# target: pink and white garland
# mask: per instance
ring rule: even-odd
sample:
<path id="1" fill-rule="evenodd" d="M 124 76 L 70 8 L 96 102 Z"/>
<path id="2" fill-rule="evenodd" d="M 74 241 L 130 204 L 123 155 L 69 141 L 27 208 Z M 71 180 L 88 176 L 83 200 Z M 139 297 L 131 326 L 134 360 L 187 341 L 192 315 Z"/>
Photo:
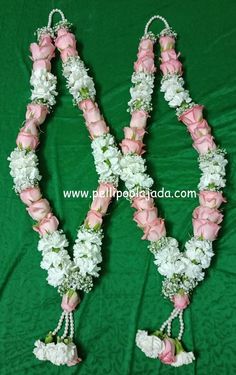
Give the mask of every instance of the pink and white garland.
<path id="1" fill-rule="evenodd" d="M 204 277 L 204 272 L 209 266 L 213 255 L 212 242 L 216 239 L 223 217 L 219 207 L 225 201 L 221 190 L 225 185 L 225 167 L 227 163 L 224 150 L 216 147 L 210 128 L 202 113 L 204 107 L 193 103 L 188 91 L 184 87 L 184 81 L 182 77 L 182 65 L 174 48 L 176 35 L 163 17 L 153 16 L 146 26 L 144 35 L 139 45 L 138 58 L 134 65 L 134 72 L 132 78 L 131 98 L 129 105 L 131 116 L 130 126 L 124 128 L 125 138 L 121 144 L 123 155 L 121 166 L 122 170 L 121 177 L 130 193 L 131 205 L 136 209 L 134 219 L 138 225 L 144 232 L 143 239 L 150 241 L 149 249 L 154 255 L 158 271 L 164 278 L 162 291 L 164 296 L 170 299 L 174 303 L 174 308 L 170 316 L 162 325 L 159 330 L 150 335 L 145 331 L 138 331 L 136 338 L 137 345 L 149 358 L 159 358 L 162 362 L 176 367 L 191 363 L 194 359 L 193 353 L 184 351 L 181 341 L 184 329 L 183 312 L 190 303 L 189 295 L 196 286 Z M 165 93 L 165 97 L 170 107 L 175 108 L 179 120 L 185 124 L 194 142 L 193 146 L 199 153 L 199 166 L 202 173 L 199 184 L 199 206 L 193 211 L 193 236 L 185 243 L 185 251 L 181 252 L 177 240 L 171 237 L 167 237 L 164 220 L 158 217 L 158 212 L 153 199 L 149 194 L 153 181 L 146 172 L 145 160 L 141 156 L 144 152 L 143 138 L 149 113 L 152 108 L 151 101 L 155 71 L 153 47 L 157 37 L 147 30 L 154 19 L 161 19 L 165 24 L 165 29 L 159 34 L 159 41 L 161 49 L 161 70 L 163 74 L 161 85 L 161 91 Z M 177 338 L 171 338 L 171 322 L 179 316 L 180 330 Z"/>
<path id="2" fill-rule="evenodd" d="M 75 365 L 81 361 L 77 354 L 76 346 L 73 342 L 74 326 L 72 313 L 81 300 L 76 290 L 91 291 L 93 284 L 93 277 L 99 276 L 101 258 L 102 232 L 101 225 L 112 197 L 115 193 L 119 177 L 124 181 L 135 210 L 134 219 L 144 232 L 142 239 L 150 240 L 149 248 L 154 255 L 158 271 L 164 276 L 163 287 L 163 294 L 174 303 L 174 308 L 170 316 L 159 329 L 150 335 L 145 331 L 138 331 L 135 342 L 149 358 L 159 358 L 162 362 L 176 367 L 190 363 L 195 359 L 193 353 L 184 351 L 181 341 L 184 329 L 183 310 L 190 304 L 189 295 L 194 288 L 204 277 L 204 270 L 209 267 L 213 255 L 212 242 L 216 238 L 223 216 L 218 208 L 224 200 L 221 189 L 225 186 L 225 151 L 216 147 L 208 125 L 202 114 L 203 107 L 194 103 L 184 85 L 182 74 L 182 65 L 174 49 L 176 35 L 163 17 L 157 16 L 152 17 L 146 26 L 144 35 L 141 40 L 132 78 L 131 99 L 128 104 L 131 115 L 130 127 L 124 127 L 125 137 L 121 143 L 123 158 L 95 101 L 95 89 L 93 81 L 77 52 L 75 36 L 69 30 L 70 25 L 60 10 L 56 9 L 50 13 L 48 27 L 38 30 L 39 43 L 31 44 L 33 67 L 30 83 L 33 87 L 31 98 L 32 102 L 27 106 L 26 120 L 17 137 L 17 147 L 9 157 L 11 170 L 16 192 L 27 206 L 27 211 L 36 222 L 33 228 L 40 236 L 38 247 L 43 256 L 41 267 L 48 271 L 47 282 L 58 289 L 59 293 L 63 296 L 61 304 L 63 311 L 56 328 L 45 337 L 44 341 L 36 340 L 34 353 L 39 360 L 47 360 L 57 365 Z M 38 168 L 38 160 L 35 151 L 39 143 L 38 130 L 56 101 L 56 78 L 51 72 L 51 60 L 54 56 L 56 45 L 63 61 L 63 74 L 67 81 L 67 85 L 75 104 L 81 109 L 92 140 L 92 150 L 99 179 L 98 195 L 94 199 L 83 225 L 79 228 L 71 259 L 67 250 L 68 242 L 62 230 L 58 230 L 59 221 L 52 212 L 49 202 L 43 198 L 39 186 L 41 178 Z M 185 252 L 180 252 L 177 240 L 166 236 L 164 220 L 159 217 L 153 200 L 149 194 L 154 181 L 146 172 L 145 160 L 141 156 L 144 152 L 143 138 L 149 113 L 152 109 L 151 101 L 154 84 L 154 75 L 155 71 L 153 47 L 157 37 L 147 30 L 154 19 L 161 19 L 165 24 L 165 29 L 160 33 L 159 40 L 161 48 L 161 69 L 163 73 L 161 88 L 170 107 L 175 108 L 178 117 L 187 127 L 194 141 L 193 146 L 199 153 L 199 166 L 202 173 L 198 187 L 200 206 L 193 211 L 193 237 L 185 243 Z M 177 338 L 171 338 L 171 322 L 179 316 L 180 330 Z M 63 19 L 52 30 L 51 25 L 52 17 L 55 12 L 59 12 Z M 65 329 L 63 335 L 58 335 L 64 321 Z"/>
<path id="3" fill-rule="evenodd" d="M 50 12 L 48 26 L 38 30 L 38 43 L 31 43 L 30 50 L 32 55 L 33 67 L 30 83 L 33 87 L 31 97 L 31 102 L 27 107 L 25 122 L 16 139 L 17 146 L 9 157 L 11 173 L 14 181 L 14 189 L 26 205 L 28 213 L 36 222 L 32 228 L 40 235 L 38 249 L 42 254 L 41 268 L 47 270 L 48 275 L 47 280 L 49 284 L 57 288 L 62 297 L 62 313 L 56 328 L 47 335 L 43 341 L 39 340 L 35 342 L 34 355 L 41 360 L 47 360 L 56 365 L 75 365 L 81 361 L 77 354 L 77 350 L 73 340 L 74 331 L 73 312 L 80 302 L 78 291 L 89 292 L 93 286 L 93 277 L 98 277 L 100 269 L 99 264 L 102 260 L 101 251 L 103 233 L 101 227 L 110 202 L 116 191 L 120 170 L 119 163 L 121 155 L 115 144 L 114 138 L 110 133 L 95 101 L 95 91 L 94 84 L 77 52 L 75 36 L 69 30 L 70 25 L 60 10 L 56 9 Z M 67 239 L 62 230 L 58 229 L 59 221 L 53 213 L 48 200 L 43 198 L 39 185 L 41 178 L 38 168 L 38 159 L 35 151 L 39 143 L 39 126 L 44 122 L 52 107 L 56 102 L 56 78 L 51 72 L 51 60 L 55 55 L 55 46 L 59 49 L 66 74 L 72 73 L 68 85 L 73 84 L 69 91 L 74 95 L 76 104 L 81 108 L 92 140 L 92 146 L 96 169 L 99 175 L 99 187 L 84 222 L 79 228 L 73 250 L 73 260 L 69 254 L 67 248 L 69 244 Z M 55 12 L 59 12 L 63 19 L 52 30 L 51 25 L 52 17 Z M 64 334 L 58 335 L 64 321 L 65 323 Z M 57 35 L 55 39 L 54 30 Z"/>

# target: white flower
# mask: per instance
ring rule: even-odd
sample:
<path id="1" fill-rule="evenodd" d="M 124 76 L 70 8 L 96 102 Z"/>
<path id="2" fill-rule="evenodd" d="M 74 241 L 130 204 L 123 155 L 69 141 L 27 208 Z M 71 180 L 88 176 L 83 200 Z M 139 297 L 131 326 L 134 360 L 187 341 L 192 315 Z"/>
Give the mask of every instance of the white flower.
<path id="1" fill-rule="evenodd" d="M 171 262 L 171 260 L 166 263 L 161 263 L 161 265 L 157 267 L 160 274 L 169 278 L 170 278 L 175 274 L 181 274 L 183 273 L 185 269 L 185 265 L 182 261 L 181 256 L 180 258 L 175 260 L 174 258 Z M 154 263 L 156 263 L 155 261 Z"/>
<path id="2" fill-rule="evenodd" d="M 195 264 L 189 259 L 185 257 L 183 257 L 182 260 L 185 266 L 185 270 L 184 271 L 185 275 L 191 279 L 195 279 L 198 281 L 200 281 L 204 279 L 204 272 L 202 272 L 202 268 L 200 264 Z"/>
<path id="3" fill-rule="evenodd" d="M 91 77 L 87 74 L 88 69 L 84 65 L 83 61 L 78 57 L 70 57 L 67 62 L 63 64 L 63 74 L 67 80 L 67 86 L 71 94 L 76 102 L 79 102 L 88 97 L 94 100 L 96 93 L 94 83 Z M 83 94 L 83 90 L 85 90 L 86 94 Z"/>
<path id="4" fill-rule="evenodd" d="M 52 267 L 48 269 L 48 276 L 47 278 L 48 284 L 53 286 L 54 287 L 61 285 L 65 276 L 66 275 L 67 275 L 71 265 L 72 265 L 72 262 L 68 260 L 69 261 L 64 262 L 61 267 Z"/>
<path id="5" fill-rule="evenodd" d="M 149 109 L 150 111 L 151 106 L 151 102 L 154 84 L 154 75 L 152 74 L 141 72 L 135 72 L 132 76 L 131 82 L 135 85 L 130 89 L 131 99 L 128 104 L 130 108 L 131 111 L 135 109 L 134 107 L 135 103 L 137 100 L 143 103 L 140 109 L 145 109 L 143 110 Z"/>
<path id="6" fill-rule="evenodd" d="M 34 343 L 35 347 L 33 351 L 34 355 L 40 360 L 45 361 L 43 360 L 47 360 L 46 349 L 46 345 L 42 341 L 38 340 Z"/>
<path id="7" fill-rule="evenodd" d="M 79 271 L 82 276 L 90 275 L 95 277 L 99 276 L 98 272 L 101 268 L 97 265 L 102 262 L 101 248 L 103 235 L 101 229 L 98 233 L 81 227 L 78 231 L 77 238 L 75 244 L 73 248 L 74 256 L 74 261 L 75 265 L 79 268 Z"/>
<path id="8" fill-rule="evenodd" d="M 65 250 L 61 250 L 57 252 L 54 251 L 48 252 L 47 253 L 43 255 L 43 259 L 40 264 L 40 267 L 43 269 L 49 270 L 51 266 L 57 268 L 61 266 L 62 266 L 70 261 L 70 257 L 67 251 Z"/>
<path id="9" fill-rule="evenodd" d="M 152 358 L 157 358 L 159 353 L 164 349 L 164 345 L 163 341 L 156 336 L 152 335 L 148 335 L 147 331 L 139 330 L 138 331 L 136 335 L 136 345 L 144 352 L 147 357 Z"/>
<path id="10" fill-rule="evenodd" d="M 204 172 L 201 177 L 199 182 L 198 187 L 200 191 L 205 190 L 207 190 L 208 186 L 209 185 L 213 184 L 217 189 L 221 189 L 221 188 L 225 187 L 226 180 L 218 173 L 212 173 Z"/>
<path id="11" fill-rule="evenodd" d="M 173 108 L 180 107 L 183 102 L 190 103 L 192 100 L 189 95 L 189 92 L 183 88 L 184 82 L 182 78 L 176 75 L 170 75 L 170 76 L 162 80 L 161 87 L 161 91 L 165 93 L 164 98 L 165 96 L 165 100 L 169 102 L 169 106 Z"/>
<path id="12" fill-rule="evenodd" d="M 171 362 L 171 366 L 178 367 L 192 363 L 195 359 L 193 352 L 187 352 L 181 351 L 180 353 L 176 355 L 176 361 L 172 363 Z"/>
<path id="13" fill-rule="evenodd" d="M 44 253 L 47 252 L 51 251 L 53 249 L 58 249 L 62 250 L 66 248 L 69 244 L 67 239 L 66 238 L 65 234 L 60 230 L 59 232 L 59 230 L 52 233 L 44 235 L 39 241 L 38 244 L 38 250 L 44 252 Z"/>
<path id="14" fill-rule="evenodd" d="M 56 89 L 57 79 L 53 74 L 49 72 L 48 73 L 46 69 L 39 69 L 41 70 L 32 71 L 31 80 L 30 78 L 30 83 L 33 87 L 32 91 L 31 100 L 42 100 L 47 103 L 48 103 L 49 106 L 53 106 L 56 102 L 55 100 L 55 96 L 57 95 Z"/>
<path id="15" fill-rule="evenodd" d="M 211 258 L 214 254 L 212 248 L 212 242 L 207 240 L 198 240 L 197 238 L 193 237 L 188 241 L 186 242 L 185 246 L 186 250 L 185 254 L 191 261 L 195 261 L 200 264 L 203 269 L 208 268 L 210 264 Z"/>
<path id="16" fill-rule="evenodd" d="M 11 161 L 9 165 L 11 170 L 10 173 L 13 178 L 14 182 L 14 187 L 15 191 L 20 193 L 21 191 L 34 186 L 41 180 L 41 175 L 40 177 L 39 171 L 37 167 L 38 163 L 38 159 L 36 154 L 34 150 L 27 152 L 26 150 L 22 150 L 15 148 L 11 153 L 7 160 Z"/>
<path id="17" fill-rule="evenodd" d="M 108 134 L 97 137 L 93 140 L 91 145 L 92 147 L 92 152 L 94 157 L 96 170 L 100 177 L 99 182 L 113 182 L 118 183 L 118 177 L 121 171 L 120 168 L 120 164 L 121 154 L 115 144 L 115 140 L 113 136 L 108 133 Z"/>

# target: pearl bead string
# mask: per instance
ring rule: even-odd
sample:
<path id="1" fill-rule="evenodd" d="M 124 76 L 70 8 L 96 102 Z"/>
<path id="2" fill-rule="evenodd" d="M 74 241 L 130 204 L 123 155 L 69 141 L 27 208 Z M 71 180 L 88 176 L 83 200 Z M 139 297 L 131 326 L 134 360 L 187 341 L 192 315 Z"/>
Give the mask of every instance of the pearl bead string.
<path id="1" fill-rule="evenodd" d="M 67 337 L 69 328 L 69 314 L 67 311 L 65 314 L 65 327 L 63 335 L 61 337 L 62 340 Z"/>
<path id="2" fill-rule="evenodd" d="M 74 325 L 73 312 L 71 312 L 69 313 L 70 323 L 70 337 L 73 338 L 74 334 Z"/>
<path id="3" fill-rule="evenodd" d="M 166 19 L 163 17 L 159 15 L 154 15 L 154 16 L 150 18 L 150 19 L 147 23 L 144 30 L 144 35 L 146 35 L 147 34 L 149 30 L 148 30 L 151 24 L 155 19 L 159 19 L 159 20 L 163 21 L 164 25 L 165 23 L 165 27 L 166 29 L 170 28 L 170 27 Z"/>
<path id="4" fill-rule="evenodd" d="M 183 313 L 183 310 L 181 310 L 179 314 L 180 329 L 178 337 L 178 340 L 181 340 L 183 335 L 184 329 Z"/>
<path id="5" fill-rule="evenodd" d="M 63 311 L 60 318 L 57 326 L 52 333 L 52 335 L 56 335 L 59 330 L 61 329 L 63 321 L 64 321 L 65 316 L 66 312 L 64 311 Z"/>
<path id="6" fill-rule="evenodd" d="M 59 9 L 55 8 L 57 9 L 54 9 L 49 13 L 48 22 L 47 28 L 51 28 L 52 20 L 52 18 L 55 13 L 59 13 L 61 16 L 63 23 L 66 19 L 63 12 Z"/>
<path id="7" fill-rule="evenodd" d="M 178 336 L 178 340 L 181 340 L 184 332 L 184 327 L 183 314 L 183 310 L 175 308 L 171 313 L 169 317 L 162 325 L 160 329 L 160 330 L 162 333 L 167 326 L 167 334 L 170 338 L 171 336 L 171 326 L 172 322 L 175 318 L 179 316 L 180 329 L 179 332 Z"/>

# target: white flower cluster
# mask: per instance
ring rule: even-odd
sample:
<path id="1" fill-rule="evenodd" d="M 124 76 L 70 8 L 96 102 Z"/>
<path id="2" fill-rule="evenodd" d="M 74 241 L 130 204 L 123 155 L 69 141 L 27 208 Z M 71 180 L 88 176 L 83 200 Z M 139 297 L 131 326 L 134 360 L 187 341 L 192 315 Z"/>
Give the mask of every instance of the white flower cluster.
<path id="1" fill-rule="evenodd" d="M 168 74 L 162 78 L 160 91 L 165 93 L 164 96 L 165 100 L 166 100 L 171 108 L 174 108 L 179 107 L 184 103 L 188 103 L 192 102 L 192 100 L 189 95 L 189 91 L 184 89 L 183 84 L 184 86 L 184 82 L 183 78 L 178 75 L 174 74 Z"/>
<path id="2" fill-rule="evenodd" d="M 83 225 L 78 231 L 77 238 L 75 242 L 73 249 L 74 253 L 74 262 L 75 266 L 79 268 L 79 272 L 83 277 L 89 275 L 95 277 L 99 276 L 98 272 L 101 268 L 97 265 L 102 262 L 101 248 L 103 235 L 102 230 L 96 231 L 90 229 L 86 229 Z"/>
<path id="3" fill-rule="evenodd" d="M 137 334 L 136 335 L 136 345 L 144 352 L 147 357 L 156 359 L 158 356 L 163 350 L 165 346 L 163 341 L 161 339 L 154 335 L 148 335 L 148 331 L 138 330 Z"/>
<path id="4" fill-rule="evenodd" d="M 131 100 L 128 102 L 129 110 L 131 113 L 136 110 L 143 110 L 148 112 L 152 110 L 151 102 L 154 84 L 154 74 L 150 73 L 138 72 L 134 72 L 131 80 L 134 86 L 130 88 Z"/>
<path id="5" fill-rule="evenodd" d="M 179 367 L 183 365 L 187 365 L 191 363 L 195 360 L 195 357 L 193 352 L 188 352 L 182 351 L 176 355 L 176 359 L 172 364 L 171 362 L 171 366 L 175 367 Z"/>
<path id="6" fill-rule="evenodd" d="M 49 361 L 55 365 L 59 366 L 62 365 L 70 365 L 73 361 L 77 359 L 77 350 L 76 346 L 73 342 L 66 344 L 62 342 L 56 343 L 50 343 L 46 344 L 43 342 L 39 340 L 37 340 L 34 345 L 35 345 L 33 352 L 36 357 L 37 358 L 42 361 Z"/>
<path id="7" fill-rule="evenodd" d="M 196 286 L 199 281 L 203 280 L 204 276 L 203 270 L 209 267 L 211 258 L 214 254 L 212 250 L 212 242 L 207 240 L 200 240 L 194 237 L 187 241 L 185 247 L 186 248 L 185 252 L 180 252 L 176 239 L 169 237 L 162 237 L 159 241 L 150 243 L 149 250 L 154 254 L 155 259 L 154 263 L 157 265 L 159 273 L 166 278 L 163 283 L 163 292 L 165 296 L 172 297 L 179 289 L 183 289 L 188 293 Z"/>
<path id="8" fill-rule="evenodd" d="M 38 102 L 41 102 L 51 107 L 56 103 L 55 96 L 59 95 L 56 91 L 57 78 L 53 74 L 49 72 L 45 69 L 38 69 L 40 70 L 33 71 L 30 79 L 30 83 L 33 87 L 31 96 L 31 100 Z"/>
<path id="9" fill-rule="evenodd" d="M 72 262 L 66 248 L 69 244 L 61 229 L 50 234 L 45 234 L 39 241 L 38 246 L 38 250 L 42 252 L 42 256 L 43 258 L 40 265 L 42 269 L 48 270 L 48 276 L 47 278 L 48 284 L 54 286 L 52 287 L 57 287 L 61 285 L 65 277 L 69 273 L 72 266 Z"/>
<path id="10" fill-rule="evenodd" d="M 15 148 L 11 153 L 8 159 L 10 162 L 9 167 L 10 165 L 10 173 L 13 178 L 14 182 L 14 188 L 17 193 L 19 193 L 24 190 L 30 187 L 36 186 L 41 179 L 38 168 L 37 169 L 38 163 L 38 159 L 35 151 L 31 150 L 32 151 L 20 150 L 19 148 Z"/>
<path id="11" fill-rule="evenodd" d="M 77 55 L 76 57 L 70 57 L 63 65 L 63 74 L 67 81 L 67 86 L 71 95 L 72 95 L 76 104 L 85 99 L 91 98 L 90 99 L 94 100 L 96 92 L 95 90 L 94 83 L 91 77 L 87 74 L 88 69 L 85 67 L 84 62 Z"/>
<path id="12" fill-rule="evenodd" d="M 154 254 L 155 259 L 154 263 L 158 266 L 157 267 L 160 274 L 167 277 L 167 278 L 171 278 L 174 274 L 181 274 L 184 270 L 185 266 L 182 260 L 182 255 L 179 250 L 178 243 L 176 239 L 169 237 L 162 237 L 158 242 L 157 247 L 153 248 L 151 244 L 150 249 Z"/>
<path id="13" fill-rule="evenodd" d="M 225 177 L 225 167 L 228 162 L 225 157 L 225 151 L 219 148 L 214 150 L 210 151 L 203 155 L 199 155 L 199 167 L 202 172 L 201 178 L 198 187 L 200 191 L 205 190 L 210 190 L 217 191 L 224 187 L 226 182 Z"/>
<path id="14" fill-rule="evenodd" d="M 121 154 L 116 145 L 114 137 L 108 133 L 107 134 L 97 137 L 93 140 L 91 145 L 92 149 L 92 153 L 94 157 L 96 170 L 100 177 L 98 182 L 108 182 L 112 183 L 117 186 L 120 173 L 121 173 L 120 166 Z"/>
<path id="15" fill-rule="evenodd" d="M 120 177 L 125 183 L 126 188 L 129 190 L 130 194 L 135 194 L 139 191 L 150 189 L 153 184 L 153 180 L 146 172 L 145 174 L 146 169 L 145 160 L 141 156 L 133 154 L 127 154 L 122 157 L 120 163 L 121 169 L 121 173 Z"/>

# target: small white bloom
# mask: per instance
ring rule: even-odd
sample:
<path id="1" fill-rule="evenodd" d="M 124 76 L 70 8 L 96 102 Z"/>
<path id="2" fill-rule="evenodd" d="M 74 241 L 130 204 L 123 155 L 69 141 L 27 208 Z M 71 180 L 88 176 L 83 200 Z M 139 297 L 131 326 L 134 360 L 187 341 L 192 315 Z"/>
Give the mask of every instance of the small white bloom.
<path id="1" fill-rule="evenodd" d="M 39 241 L 38 244 L 38 250 L 44 252 L 44 253 L 52 251 L 52 249 L 56 249 L 63 250 L 69 245 L 68 240 L 67 241 L 65 234 L 60 230 L 58 230 L 54 232 L 49 234 L 44 235 Z"/>
<path id="2" fill-rule="evenodd" d="M 136 335 L 136 345 L 144 352 L 147 357 L 152 358 L 157 358 L 159 353 L 164 349 L 164 344 L 162 340 L 156 336 L 154 335 L 148 335 L 147 331 L 139 330 L 138 331 Z"/>
<path id="3" fill-rule="evenodd" d="M 183 365 L 187 365 L 191 363 L 195 360 L 195 356 L 194 356 L 193 352 L 185 352 L 183 351 L 176 355 L 176 361 L 170 364 L 172 365 L 170 366 L 179 367 Z"/>
<path id="4" fill-rule="evenodd" d="M 27 152 L 23 150 L 16 148 L 11 153 L 8 159 L 10 162 L 9 166 L 10 168 L 10 173 L 13 178 L 14 184 L 14 188 L 16 192 L 20 193 L 21 191 L 33 186 L 37 185 L 41 178 L 38 168 L 37 169 L 38 163 L 38 159 L 36 154 L 34 150 Z"/>
<path id="5" fill-rule="evenodd" d="M 47 360 L 46 349 L 46 345 L 42 341 L 38 340 L 34 343 L 35 347 L 33 351 L 34 355 L 40 360 L 45 361 L 43 360 Z"/>
<path id="6" fill-rule="evenodd" d="M 51 106 L 52 106 L 56 103 L 55 98 L 57 95 L 56 89 L 57 79 L 53 74 L 49 72 L 48 73 L 46 69 L 39 69 L 41 70 L 32 71 L 31 80 L 30 78 L 30 83 L 33 87 L 32 91 L 31 100 L 42 100 L 46 102 Z"/>

